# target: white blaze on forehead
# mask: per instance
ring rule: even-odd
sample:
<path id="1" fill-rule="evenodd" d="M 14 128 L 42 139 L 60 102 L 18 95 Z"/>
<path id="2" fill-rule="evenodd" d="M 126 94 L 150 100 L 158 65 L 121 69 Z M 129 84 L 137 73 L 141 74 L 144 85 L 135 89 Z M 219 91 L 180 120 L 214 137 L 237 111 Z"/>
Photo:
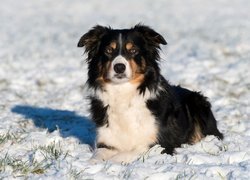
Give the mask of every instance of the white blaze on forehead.
<path id="1" fill-rule="evenodd" d="M 118 41 L 119 45 L 119 53 L 121 56 L 122 48 L 122 35 L 123 34 L 119 33 Z"/>

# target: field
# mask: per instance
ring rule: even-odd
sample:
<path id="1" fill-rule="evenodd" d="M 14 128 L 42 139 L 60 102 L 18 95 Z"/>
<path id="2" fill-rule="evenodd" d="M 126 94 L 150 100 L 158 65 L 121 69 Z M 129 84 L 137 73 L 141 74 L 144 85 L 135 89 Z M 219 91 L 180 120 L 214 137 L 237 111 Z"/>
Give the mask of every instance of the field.
<path id="1" fill-rule="evenodd" d="M 130 0 L 123 1 L 101 0 L 86 1 L 74 0 L 69 1 L 63 0 L 40 0 L 34 1 L 0 0 L 0 118 L 0 179 L 137 179 L 157 180 L 176 179 L 250 179 L 250 47 L 250 0 L 213 0 L 209 1 L 201 0 L 174 1 L 166 0 L 153 1 L 149 0 L 136 1 Z M 87 76 L 85 57 L 83 49 L 77 47 L 77 43 L 81 36 L 96 24 L 109 25 L 114 28 L 129 28 L 140 22 L 149 25 L 164 36 L 169 45 L 162 47 L 161 56 L 161 64 L 162 74 L 173 84 L 179 84 L 190 89 L 201 91 L 207 96 L 213 105 L 212 109 L 218 122 L 218 128 L 224 133 L 225 139 L 221 142 L 213 136 L 206 137 L 199 143 L 192 146 L 184 144 L 173 156 L 161 154 L 161 147 L 155 146 L 137 161 L 127 165 L 108 162 L 101 162 L 95 165 L 88 162 L 92 154 L 91 147 L 94 143 L 95 137 L 95 127 L 89 118 L 87 97 L 88 93 L 84 87 Z"/>

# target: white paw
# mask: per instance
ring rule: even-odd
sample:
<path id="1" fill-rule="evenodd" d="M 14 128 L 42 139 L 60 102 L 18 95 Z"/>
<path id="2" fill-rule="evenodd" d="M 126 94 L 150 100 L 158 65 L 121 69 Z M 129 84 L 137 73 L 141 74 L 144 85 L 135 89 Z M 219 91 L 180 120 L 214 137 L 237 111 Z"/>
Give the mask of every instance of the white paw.
<path id="1" fill-rule="evenodd" d="M 98 164 L 104 161 L 102 159 L 98 159 L 94 157 L 93 157 L 89 159 L 88 162 L 89 164 L 94 165 Z"/>
<path id="2" fill-rule="evenodd" d="M 97 148 L 93 155 L 91 159 L 91 161 L 95 162 L 99 162 L 103 161 L 108 160 L 112 157 L 117 154 L 117 151 L 111 150 L 104 148 L 99 148 L 98 150 Z"/>
<path id="3" fill-rule="evenodd" d="M 127 152 L 125 153 L 119 153 L 111 158 L 110 160 L 114 162 L 121 163 L 124 165 L 128 164 L 138 159 L 139 157 L 138 155 L 131 153 L 127 153 Z"/>

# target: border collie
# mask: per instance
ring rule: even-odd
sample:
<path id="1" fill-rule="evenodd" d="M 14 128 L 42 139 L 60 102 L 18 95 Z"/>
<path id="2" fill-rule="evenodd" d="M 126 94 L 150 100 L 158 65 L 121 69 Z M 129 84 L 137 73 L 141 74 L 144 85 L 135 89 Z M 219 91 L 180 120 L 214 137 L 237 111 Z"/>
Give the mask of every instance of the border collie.
<path id="1" fill-rule="evenodd" d="M 96 150 L 93 156 L 94 160 L 109 160 L 117 162 L 131 162 L 147 151 L 156 144 L 160 144 L 164 149 L 162 153 L 174 154 L 174 148 L 179 147 L 185 143 L 194 144 L 207 135 L 213 135 L 223 140 L 223 136 L 217 128 L 216 121 L 211 110 L 211 105 L 201 93 L 188 90 L 179 86 L 170 85 L 166 79 L 161 75 L 159 67 L 159 56 L 160 44 L 164 45 L 168 44 L 161 35 L 148 26 L 139 24 L 130 29 L 114 29 L 98 25 L 94 27 L 81 37 L 78 43 L 78 47 L 85 47 L 85 53 L 87 53 L 88 73 L 88 78 L 87 82 L 89 90 L 93 92 L 90 96 L 90 111 L 97 128 Z"/>

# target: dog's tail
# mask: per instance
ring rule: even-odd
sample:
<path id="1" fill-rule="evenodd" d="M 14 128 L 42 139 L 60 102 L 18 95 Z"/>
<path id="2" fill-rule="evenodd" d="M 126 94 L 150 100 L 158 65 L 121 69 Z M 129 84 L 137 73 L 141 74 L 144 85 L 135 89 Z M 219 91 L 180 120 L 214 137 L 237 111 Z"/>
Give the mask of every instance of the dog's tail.
<path id="1" fill-rule="evenodd" d="M 193 123 L 193 130 L 191 134 L 190 143 L 194 143 L 197 142 L 203 137 L 207 135 L 213 135 L 217 137 L 222 140 L 223 138 L 223 134 L 218 130 L 216 121 L 214 116 L 211 110 L 211 105 L 203 95 L 197 92 L 190 92 L 190 93 L 186 98 L 186 106 L 187 114 L 189 118 Z"/>

